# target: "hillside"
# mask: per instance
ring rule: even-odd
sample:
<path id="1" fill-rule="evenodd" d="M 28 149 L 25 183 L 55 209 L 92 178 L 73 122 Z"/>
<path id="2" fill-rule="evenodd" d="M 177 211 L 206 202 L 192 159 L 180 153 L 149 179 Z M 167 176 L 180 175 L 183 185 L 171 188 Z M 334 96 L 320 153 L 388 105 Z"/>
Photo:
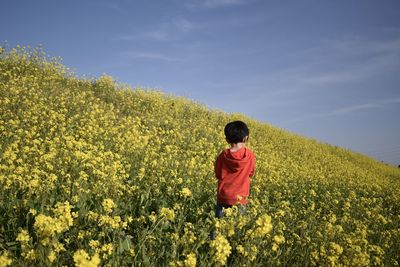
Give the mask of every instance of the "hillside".
<path id="1" fill-rule="evenodd" d="M 400 259 L 400 171 L 364 156 L 290 133 L 240 115 L 214 111 L 185 99 L 139 88 L 133 89 L 115 82 L 108 76 L 92 79 L 78 78 L 56 59 L 48 59 L 42 51 L 18 47 L 10 51 L 0 50 L 0 266 L 50 265 L 55 266 L 95 266 L 99 264 L 115 266 L 147 265 L 162 266 L 203 266 L 227 264 L 233 266 L 311 266 L 322 265 L 369 266 L 398 266 Z M 250 129 L 250 146 L 257 158 L 257 172 L 251 183 L 251 197 L 245 216 L 237 216 L 237 210 L 217 223 L 214 217 L 216 182 L 213 173 L 215 156 L 226 147 L 223 129 L 226 123 L 236 118 L 245 121 Z M 211 242 L 208 235 L 215 224 L 217 228 L 217 239 Z"/>

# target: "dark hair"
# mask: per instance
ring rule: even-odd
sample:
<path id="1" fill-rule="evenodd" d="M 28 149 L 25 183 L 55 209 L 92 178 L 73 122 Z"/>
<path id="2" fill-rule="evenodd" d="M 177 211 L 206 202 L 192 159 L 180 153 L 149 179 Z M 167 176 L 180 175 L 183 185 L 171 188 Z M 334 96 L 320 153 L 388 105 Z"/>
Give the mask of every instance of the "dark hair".
<path id="1" fill-rule="evenodd" d="M 249 135 L 249 130 L 247 126 L 244 122 L 240 121 L 234 121 L 229 123 L 225 126 L 224 131 L 226 138 L 229 143 L 237 143 L 242 142 L 245 137 Z"/>

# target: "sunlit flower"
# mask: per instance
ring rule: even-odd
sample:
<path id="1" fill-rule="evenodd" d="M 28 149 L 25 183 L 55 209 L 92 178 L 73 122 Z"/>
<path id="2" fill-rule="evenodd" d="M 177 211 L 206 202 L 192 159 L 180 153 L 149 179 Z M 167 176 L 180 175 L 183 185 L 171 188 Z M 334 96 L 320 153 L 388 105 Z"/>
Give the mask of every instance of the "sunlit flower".
<path id="1" fill-rule="evenodd" d="M 9 258 L 9 253 L 7 252 L 3 252 L 0 256 L 0 267 L 5 267 L 11 265 L 12 261 L 13 262 L 11 258 Z"/>
<path id="2" fill-rule="evenodd" d="M 56 59 L 49 60 L 40 50 L 32 51 L 19 46 L 9 51 L 0 47 L 0 178 L 2 209 L 0 236 L 5 251 L 0 252 L 0 266 L 40 266 L 70 264 L 78 266 L 153 265 L 170 261 L 171 266 L 219 265 L 278 266 L 299 261 L 306 266 L 396 266 L 398 257 L 399 217 L 395 215 L 399 201 L 399 170 L 352 152 L 304 138 L 256 121 L 239 114 L 227 114 L 162 92 L 129 87 L 118 83 L 111 76 L 103 75 L 99 78 L 79 78 Z M 251 142 L 247 144 L 257 157 L 257 172 L 251 179 L 251 189 L 245 214 L 238 205 L 224 211 L 223 218 L 215 219 L 214 210 L 217 181 L 213 176 L 215 156 L 227 146 L 223 132 L 224 123 L 237 119 L 247 121 L 251 131 Z M 214 231 L 216 239 L 209 241 L 210 230 Z"/>
<path id="3" fill-rule="evenodd" d="M 197 262 L 196 257 L 197 256 L 193 253 L 189 253 L 191 254 L 186 255 L 186 259 L 184 261 L 184 263 L 183 261 L 185 267 L 195 267 Z"/>
<path id="4" fill-rule="evenodd" d="M 91 257 L 83 250 L 79 250 L 75 252 L 73 257 L 75 264 L 76 267 L 95 267 L 99 266 L 100 262 L 100 259 L 98 255 L 96 254 Z"/>
<path id="5" fill-rule="evenodd" d="M 189 189 L 185 187 L 186 188 L 182 188 L 181 193 L 180 191 L 181 196 L 186 197 L 190 197 L 192 196 L 192 192 L 189 190 L 191 189 Z"/>
<path id="6" fill-rule="evenodd" d="M 228 241 L 224 236 L 220 235 L 218 235 L 215 239 L 210 242 L 210 246 L 214 251 L 214 257 L 213 255 L 215 262 L 216 262 L 222 265 L 226 264 L 227 259 L 228 257 L 231 253 L 231 247 Z"/>
<path id="7" fill-rule="evenodd" d="M 27 231 L 25 230 L 21 230 L 21 231 L 18 235 L 16 239 L 16 241 L 18 241 L 22 243 L 29 243 L 30 241 L 30 237 Z"/>
<path id="8" fill-rule="evenodd" d="M 113 200 L 108 198 L 107 198 L 103 200 L 102 204 L 103 208 L 106 213 L 111 213 L 112 211 L 116 206 Z"/>
<path id="9" fill-rule="evenodd" d="M 279 245 L 280 244 L 284 243 L 285 241 L 285 239 L 283 235 L 276 235 L 275 237 L 274 235 L 273 241 L 274 239 L 275 243 Z"/>
<path id="10" fill-rule="evenodd" d="M 175 213 L 173 209 L 167 208 L 161 208 L 160 212 L 160 216 L 163 217 L 172 222 L 173 221 L 175 220 Z"/>

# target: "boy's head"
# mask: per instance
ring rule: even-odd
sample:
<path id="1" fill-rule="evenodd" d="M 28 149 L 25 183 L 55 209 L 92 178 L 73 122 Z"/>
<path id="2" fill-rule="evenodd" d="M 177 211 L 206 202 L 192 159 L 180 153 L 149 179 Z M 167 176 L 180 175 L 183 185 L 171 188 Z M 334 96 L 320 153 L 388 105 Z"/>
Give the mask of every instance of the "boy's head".
<path id="1" fill-rule="evenodd" d="M 234 144 L 243 142 L 243 143 L 247 141 L 249 134 L 249 130 L 247 126 L 244 122 L 240 121 L 235 121 L 228 123 L 225 127 L 224 131 L 226 138 L 227 142 L 231 144 Z"/>

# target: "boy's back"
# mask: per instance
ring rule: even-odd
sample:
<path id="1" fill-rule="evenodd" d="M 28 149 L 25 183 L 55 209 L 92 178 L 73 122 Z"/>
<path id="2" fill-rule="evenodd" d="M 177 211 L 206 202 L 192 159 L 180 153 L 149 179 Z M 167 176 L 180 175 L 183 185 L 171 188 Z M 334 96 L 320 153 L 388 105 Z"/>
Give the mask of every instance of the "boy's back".
<path id="1" fill-rule="evenodd" d="M 229 206 L 240 203 L 246 205 L 250 190 L 250 177 L 254 175 L 255 163 L 255 157 L 252 151 L 244 146 L 249 139 L 249 130 L 246 124 L 241 121 L 234 121 L 227 124 L 224 130 L 226 141 L 230 144 L 230 148 L 226 149 L 220 153 L 216 160 L 215 169 L 215 175 L 218 180 L 217 197 L 217 204 L 221 204 Z"/>
<path id="2" fill-rule="evenodd" d="M 254 175 L 255 161 L 255 157 L 252 151 L 245 147 L 241 147 L 239 150 L 233 151 L 229 148 L 221 152 L 217 158 L 215 168 L 215 175 L 218 180 L 217 197 L 217 203 L 229 205 L 234 205 L 240 203 L 244 205 L 246 204 L 250 189 L 250 177 Z"/>

